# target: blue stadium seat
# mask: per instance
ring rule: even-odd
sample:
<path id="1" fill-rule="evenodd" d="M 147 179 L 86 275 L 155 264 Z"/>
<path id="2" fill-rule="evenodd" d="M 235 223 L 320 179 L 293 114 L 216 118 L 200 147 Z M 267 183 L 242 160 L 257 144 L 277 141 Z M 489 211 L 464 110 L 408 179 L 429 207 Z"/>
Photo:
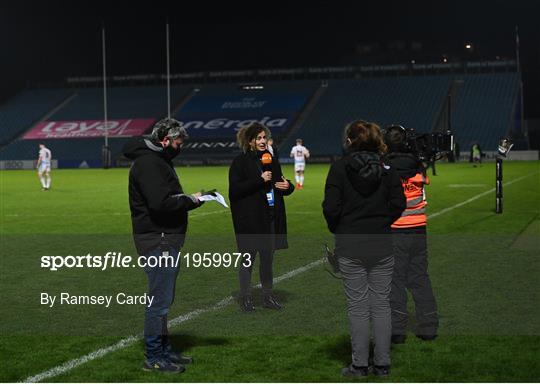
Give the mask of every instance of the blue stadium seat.
<path id="1" fill-rule="evenodd" d="M 342 151 L 342 132 L 345 124 L 357 118 L 376 122 L 382 126 L 397 123 L 420 132 L 432 132 L 444 107 L 447 94 L 454 81 L 459 80 L 463 82 L 452 102 L 451 114 L 453 131 L 463 151 L 474 141 L 479 142 L 483 150 L 495 150 L 498 140 L 506 134 L 513 121 L 519 88 L 519 76 L 515 73 L 413 76 L 329 80 L 320 98 L 295 132 L 291 134 L 284 132 L 283 137 L 287 139 L 279 145 L 281 154 L 285 156 L 297 137 L 301 137 L 313 155 L 339 155 Z M 76 95 L 65 105 L 53 114 L 47 120 L 99 120 L 103 118 L 102 91 L 98 88 L 83 89 L 35 90 L 22 92 L 0 108 L 0 144 L 10 142 L 21 134 L 72 95 Z M 138 87 L 112 87 L 109 91 L 109 118 L 161 118 L 166 115 L 166 87 Z M 236 84 L 208 84 L 197 86 L 200 90 L 191 95 L 190 101 L 214 97 L 218 100 L 263 96 L 275 100 L 288 95 L 303 95 L 308 99 L 321 85 L 320 81 L 299 81 L 263 82 L 264 91 L 244 91 Z M 43 141 L 53 152 L 53 158 L 69 161 L 85 160 L 100 161 L 103 138 L 87 139 L 52 139 Z M 17 160 L 33 159 L 37 157 L 37 140 L 16 140 L 0 150 L 0 159 L 5 160 Z M 171 90 L 172 107 L 176 118 L 182 119 L 184 106 L 178 110 L 174 110 L 196 86 L 174 86 Z M 114 159 L 120 155 L 125 138 L 110 138 L 110 145 Z M 210 115 L 215 114 L 216 110 L 204 111 Z M 300 110 L 290 112 L 298 114 Z"/>
<path id="2" fill-rule="evenodd" d="M 0 106 L 0 145 L 1 147 L 22 134 L 51 110 L 72 94 L 73 90 L 65 89 L 43 90 L 24 90 L 4 104 Z"/>
<path id="3" fill-rule="evenodd" d="M 456 76 L 456 78 L 465 80 L 452 107 L 452 129 L 462 149 L 465 150 L 471 146 L 473 142 L 478 142 L 483 150 L 496 150 L 499 140 L 507 134 L 513 118 L 514 109 L 519 90 L 519 76 L 515 73 L 496 73 L 492 74 L 480 74 Z"/>
<path id="4" fill-rule="evenodd" d="M 48 117 L 47 121 L 84 120 L 103 120 L 103 91 L 98 88 L 87 88 L 85 89 L 72 89 L 28 91 L 24 92 L 8 103 L 7 107 L 0 109 L 0 132 L 10 141 L 15 137 L 22 135 L 45 115 L 69 96 L 74 96 L 68 103 Z M 108 90 L 108 119 L 145 118 L 159 119 L 167 115 L 167 96 L 165 86 L 138 87 L 113 87 Z M 104 143 L 104 138 L 81 139 L 16 140 L 0 150 L 0 160 L 25 160 L 37 158 L 38 142 L 42 142 L 53 151 L 53 158 L 66 161 L 74 161 L 78 160 L 101 161 L 101 149 Z M 173 86 L 171 90 L 171 102 L 172 108 L 186 96 L 193 88 L 189 86 Z M 110 138 L 109 143 L 113 158 L 120 155 L 122 146 L 126 139 L 120 138 Z M 5 127 L 14 127 L 15 135 L 4 135 Z"/>
<path id="5" fill-rule="evenodd" d="M 415 129 L 419 132 L 427 132 L 431 131 L 442 108 L 451 82 L 451 78 L 444 76 L 430 76 L 414 77 L 393 77 L 353 80 L 332 80 L 328 81 L 327 89 L 319 100 L 313 111 L 294 136 L 281 145 L 285 148 L 293 147 L 296 136 L 303 138 L 306 146 L 316 155 L 335 155 L 342 153 L 342 135 L 344 127 L 348 122 L 358 119 L 376 122 L 383 127 L 390 124 L 400 124 L 406 127 Z"/>

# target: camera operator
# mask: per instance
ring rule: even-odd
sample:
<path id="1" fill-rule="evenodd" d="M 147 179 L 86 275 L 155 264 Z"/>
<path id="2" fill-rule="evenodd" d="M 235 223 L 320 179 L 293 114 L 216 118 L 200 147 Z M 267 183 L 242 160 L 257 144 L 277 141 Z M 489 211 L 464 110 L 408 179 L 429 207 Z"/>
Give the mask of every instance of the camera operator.
<path id="1" fill-rule="evenodd" d="M 392 342 L 398 344 L 405 342 L 408 318 L 407 305 L 407 289 L 411 292 L 415 304 L 416 320 L 416 336 L 424 340 L 433 340 L 437 337 L 438 321 L 437 305 L 428 273 L 427 248 L 426 215 L 425 210 L 426 204 L 424 185 L 429 184 L 424 165 L 410 150 L 407 144 L 406 129 L 400 126 L 390 126 L 385 133 L 385 142 L 388 147 L 388 153 L 384 161 L 399 173 L 407 201 L 407 207 L 399 219 L 392 224 L 394 251 L 394 270 L 390 300 L 392 312 Z"/>
<path id="2" fill-rule="evenodd" d="M 373 335 L 375 343 L 373 360 L 374 366 L 374 374 L 378 376 L 386 376 L 390 373 L 391 313 L 389 298 L 393 269 L 392 244 L 389 238 L 391 234 L 391 225 L 401 214 L 405 207 L 405 199 L 399 177 L 394 170 L 382 163 L 381 156 L 386 150 L 380 129 L 376 124 L 360 120 L 347 124 L 345 131 L 347 154 L 331 166 L 326 180 L 323 212 L 329 229 L 335 236 L 335 251 L 343 278 L 343 285 L 346 297 L 352 344 L 352 364 L 342 370 L 343 376 L 356 377 L 365 377 L 368 373 L 370 334 L 370 321 L 373 326 Z"/>

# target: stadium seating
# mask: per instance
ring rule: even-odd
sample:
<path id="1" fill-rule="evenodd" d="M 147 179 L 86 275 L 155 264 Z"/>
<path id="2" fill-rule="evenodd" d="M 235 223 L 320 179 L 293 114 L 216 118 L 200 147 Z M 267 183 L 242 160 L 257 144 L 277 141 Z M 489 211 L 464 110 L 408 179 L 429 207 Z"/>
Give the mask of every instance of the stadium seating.
<path id="1" fill-rule="evenodd" d="M 103 120 L 103 91 L 98 88 L 88 88 L 86 89 L 66 89 L 51 91 L 39 91 L 23 93 L 17 100 L 20 110 L 11 114 L 17 117 L 18 136 L 30 128 L 43 116 L 69 95 L 75 96 L 70 101 L 48 117 L 47 121 L 82 120 Z M 147 118 L 159 119 L 167 114 L 166 104 L 167 96 L 165 87 L 122 87 L 110 88 L 108 92 L 108 119 Z M 52 150 L 54 158 L 62 161 L 66 164 L 75 165 L 85 161 L 95 163 L 101 162 L 101 149 L 104 143 L 104 138 L 86 139 L 57 139 L 39 140 Z M 18 139 L 0 150 L 0 160 L 25 160 L 37 158 L 38 141 Z M 171 108 L 184 99 L 192 89 L 187 86 L 176 86 L 171 88 Z M 125 138 L 109 138 L 109 145 L 114 159 L 120 155 Z M 35 119 L 25 118 L 25 113 L 33 111 L 32 107 L 40 102 L 43 106 L 41 112 Z M 56 103 L 45 103 L 56 95 Z M 0 125 L 0 132 L 4 133 L 4 126 Z"/>
<path id="2" fill-rule="evenodd" d="M 464 83 L 457 95 L 456 99 L 452 106 L 452 130 L 463 151 L 467 149 L 475 142 L 479 142 L 483 150 L 496 150 L 499 140 L 507 134 L 513 118 L 514 107 L 519 90 L 519 76 L 515 73 L 495 73 L 493 74 L 481 74 L 456 76 L 456 78 L 463 79 Z"/>
<path id="3" fill-rule="evenodd" d="M 390 124 L 400 124 L 406 127 L 414 128 L 419 132 L 430 132 L 440 112 L 450 85 L 451 80 L 447 77 L 427 76 L 423 77 L 395 77 L 353 80 L 334 80 L 328 81 L 327 89 L 322 96 L 313 111 L 294 136 L 281 145 L 285 148 L 293 147 L 295 137 L 301 137 L 313 155 L 333 155 L 342 153 L 342 134 L 344 126 L 352 120 L 359 119 L 376 122 L 382 126 Z"/>
<path id="4" fill-rule="evenodd" d="M 143 87 L 140 86 L 136 87 L 113 87 L 109 89 L 107 94 L 108 102 L 108 118 L 113 119 L 142 118 L 158 118 L 167 114 L 166 110 L 167 96 L 165 87 L 159 87 L 155 86 Z M 86 89 L 80 89 L 75 92 L 76 96 L 70 103 L 49 118 L 50 121 L 71 120 L 96 120 L 103 119 L 103 91 L 99 88 L 90 88 Z M 184 97 L 191 88 L 189 87 L 171 87 L 171 101 L 172 107 Z"/>
<path id="5" fill-rule="evenodd" d="M 519 83 L 516 73 L 392 77 L 354 80 L 334 80 L 328 81 L 327 89 L 308 118 L 299 128 L 295 135 L 280 145 L 284 148 L 291 148 L 296 137 L 301 137 L 314 155 L 333 155 L 342 153 L 342 133 L 345 125 L 355 119 L 362 119 L 379 123 L 382 127 L 395 123 L 414 129 L 418 132 L 425 133 L 433 130 L 443 108 L 452 82 L 456 80 L 463 80 L 463 84 L 458 91 L 451 108 L 452 130 L 462 149 L 467 148 L 473 140 L 479 142 L 483 148 L 495 150 L 497 141 L 506 134 L 511 122 Z"/>
<path id="6" fill-rule="evenodd" d="M 226 111 L 221 106 L 224 100 L 242 100 L 249 98 L 269 101 L 258 114 L 267 114 L 273 111 L 283 113 L 293 123 L 277 139 L 281 154 L 285 156 L 297 137 L 301 137 L 314 156 L 340 155 L 342 151 L 342 132 L 345 124 L 355 119 L 374 121 L 383 126 L 395 123 L 424 132 L 430 132 L 435 128 L 445 106 L 447 95 L 454 81 L 461 81 L 451 105 L 452 129 L 463 151 L 475 140 L 485 150 L 494 150 L 498 140 L 506 134 L 514 119 L 514 110 L 519 89 L 519 76 L 515 73 L 485 73 L 480 74 L 454 74 L 419 76 L 406 76 L 329 80 L 322 86 L 320 81 L 311 80 L 262 82 L 263 90 L 246 90 L 235 83 L 226 83 L 171 87 L 172 115 L 181 120 L 185 117 L 197 120 L 198 115 L 211 119 L 217 116 L 242 119 L 251 114 L 250 110 Z M 12 142 L 0 151 L 0 159 L 5 160 L 34 159 L 37 155 L 37 140 L 14 140 L 46 115 L 50 121 L 73 120 L 99 120 L 103 118 L 102 92 L 100 88 L 81 89 L 37 90 L 22 92 L 0 108 L 0 140 Z M 158 119 L 166 115 L 166 93 L 164 87 L 148 86 L 112 87 L 108 92 L 109 119 L 142 118 Z M 90 139 L 52 139 L 43 141 L 53 152 L 53 157 L 74 165 L 78 161 L 100 161 L 103 138 Z M 114 160 L 120 155 L 125 138 L 113 138 L 109 140 Z M 271 108 L 290 95 L 294 108 L 285 103 L 275 110 Z M 310 99 L 318 89 L 320 96 L 304 111 Z M 204 152 L 186 150 L 186 156 L 200 156 Z M 204 140 L 218 134 L 210 129 L 205 132 Z M 200 131 L 194 130 L 189 132 L 195 142 Z M 295 125 L 296 118 L 303 112 L 305 116 Z M 229 128 L 228 139 L 235 140 Z M 225 149 L 220 154 L 234 153 Z M 301 99 L 301 104 L 293 102 Z"/>
<path id="7" fill-rule="evenodd" d="M 52 109 L 57 106 L 74 92 L 68 89 L 40 90 L 24 90 L 4 104 L 0 106 L 0 148 L 23 133 L 35 123 L 43 117 Z"/>
<path id="8" fill-rule="evenodd" d="M 262 89 L 244 89 L 240 84 L 207 84 L 200 86 L 198 90 L 184 107 L 177 111 L 174 117 L 183 122 L 196 120 L 205 122 L 217 118 L 227 118 L 240 121 L 258 116 L 262 118 L 266 116 L 278 115 L 288 118 L 290 122 L 293 122 L 312 95 L 321 84 L 317 81 L 288 81 L 286 82 L 265 82 Z M 234 139 L 236 130 L 231 128 L 204 132 L 204 138 L 226 137 Z M 224 108 L 223 104 L 230 101 L 237 103 L 244 100 L 250 100 L 263 103 L 260 107 L 248 108 L 250 107 Z M 193 139 L 201 136 L 202 132 L 196 129 L 190 130 L 188 126 L 188 132 Z M 277 129 L 272 135 L 276 138 L 280 137 L 280 133 Z"/>

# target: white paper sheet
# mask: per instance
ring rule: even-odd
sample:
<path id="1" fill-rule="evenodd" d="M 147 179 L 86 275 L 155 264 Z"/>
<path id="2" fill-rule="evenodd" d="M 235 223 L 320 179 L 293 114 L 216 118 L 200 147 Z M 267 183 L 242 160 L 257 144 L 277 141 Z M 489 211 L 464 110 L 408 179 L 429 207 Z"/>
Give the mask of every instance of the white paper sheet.
<path id="1" fill-rule="evenodd" d="M 228 208 L 228 206 L 224 198 L 220 193 L 216 192 L 215 191 L 212 195 L 208 194 L 198 197 L 199 201 L 216 201 L 225 207 Z"/>

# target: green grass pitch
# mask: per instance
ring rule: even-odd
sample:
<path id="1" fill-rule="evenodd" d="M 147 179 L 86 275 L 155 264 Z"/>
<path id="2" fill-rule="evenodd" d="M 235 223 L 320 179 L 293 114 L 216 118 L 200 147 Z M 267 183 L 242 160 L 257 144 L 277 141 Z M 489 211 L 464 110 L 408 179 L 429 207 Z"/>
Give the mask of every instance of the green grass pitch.
<path id="1" fill-rule="evenodd" d="M 405 382 L 528 382 L 540 380 L 540 286 L 538 280 L 540 273 L 540 162 L 504 162 L 504 214 L 494 214 L 495 192 L 484 193 L 494 188 L 494 163 L 486 163 L 474 169 L 469 163 L 439 164 L 427 190 L 430 272 L 440 311 L 440 337 L 432 342 L 421 342 L 411 331 L 406 343 L 392 348 L 392 375 L 384 381 Z M 53 170 L 52 190 L 43 193 L 34 171 L 0 171 L 1 294 L 0 381 L 21 381 L 142 332 L 143 306 L 41 306 L 40 292 L 104 295 L 122 292 L 141 295 L 145 290 L 145 274 L 138 268 L 97 270 L 85 268 L 64 269 L 54 272 L 39 267 L 42 255 L 104 255 L 108 250 L 134 256 L 127 196 L 127 169 Z M 192 317 L 171 328 L 174 344 L 197 359 L 180 377 L 142 372 L 143 346 L 140 340 L 44 380 L 62 382 L 134 382 L 175 381 L 198 382 L 344 382 L 339 369 L 350 362 L 350 346 L 345 301 L 340 281 L 330 277 L 322 264 L 298 270 L 323 257 L 323 243 L 333 243 L 320 210 L 328 165 L 307 164 L 305 188 L 286 198 L 290 248 L 276 253 L 274 263 L 275 278 L 297 269 L 298 274 L 278 282 L 274 289 L 286 308 L 279 312 L 262 309 L 255 289 L 256 313 L 242 315 L 234 302 L 215 308 L 218 302 L 238 292 L 237 273 L 234 268 L 186 268 L 183 263 L 176 287 L 176 299 L 168 319 L 191 313 Z M 185 252 L 235 252 L 230 212 L 214 202 L 191 213 Z M 185 191 L 216 188 L 227 196 L 227 167 L 182 167 L 177 169 Z M 283 166 L 286 176 L 294 180 L 292 166 Z M 259 283 L 256 263 L 253 284 Z"/>

